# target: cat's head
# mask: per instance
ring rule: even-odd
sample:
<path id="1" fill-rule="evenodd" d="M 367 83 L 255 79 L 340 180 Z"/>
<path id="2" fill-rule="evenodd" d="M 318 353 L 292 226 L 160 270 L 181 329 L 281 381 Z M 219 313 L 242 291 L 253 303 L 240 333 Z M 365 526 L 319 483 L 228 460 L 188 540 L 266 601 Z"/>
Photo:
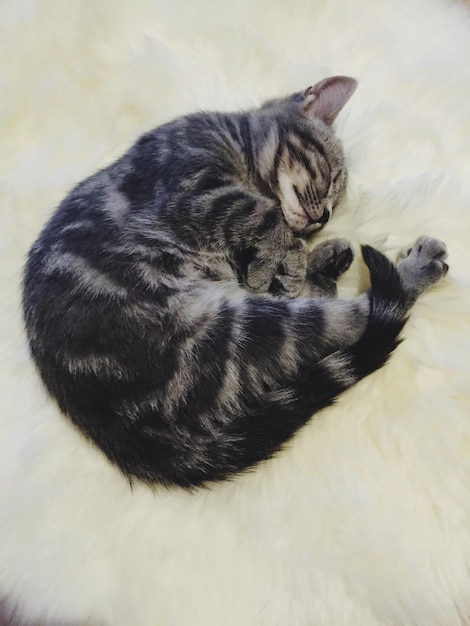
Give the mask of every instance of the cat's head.
<path id="1" fill-rule="evenodd" d="M 268 101 L 258 110 L 263 131 L 258 153 L 258 167 L 260 176 L 280 202 L 283 214 L 289 226 L 294 232 L 305 235 L 321 228 L 329 219 L 333 209 L 341 199 L 346 186 L 347 176 L 342 145 L 331 128 L 333 121 L 356 89 L 357 83 L 353 78 L 338 76 L 327 78 L 303 91 L 286 98 Z"/>

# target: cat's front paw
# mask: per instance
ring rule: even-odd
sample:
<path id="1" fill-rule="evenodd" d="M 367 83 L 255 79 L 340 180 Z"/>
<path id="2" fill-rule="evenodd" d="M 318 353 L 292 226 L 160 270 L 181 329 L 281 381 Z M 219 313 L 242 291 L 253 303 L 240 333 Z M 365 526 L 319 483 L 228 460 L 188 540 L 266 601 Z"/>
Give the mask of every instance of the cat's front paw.
<path id="1" fill-rule="evenodd" d="M 294 298 L 300 295 L 306 279 L 307 271 L 308 249 L 304 241 L 300 239 L 294 239 L 278 267 L 270 288 L 270 292 L 277 295 L 282 295 L 290 298 Z"/>
<path id="2" fill-rule="evenodd" d="M 349 268 L 353 260 L 353 253 L 349 243 L 346 239 L 340 238 L 325 241 L 316 246 L 309 255 L 308 264 L 308 273 L 318 274 L 335 280 Z"/>
<path id="3" fill-rule="evenodd" d="M 335 297 L 337 288 L 336 282 L 339 276 L 349 269 L 354 257 L 350 244 L 346 239 L 340 238 L 324 241 L 313 249 L 308 258 L 307 277 L 306 286 L 302 295 L 317 296 Z"/>
<path id="4" fill-rule="evenodd" d="M 447 248 L 444 242 L 438 239 L 425 236 L 421 236 L 412 247 L 401 253 L 401 257 L 397 264 L 397 268 L 403 283 L 410 292 L 413 297 L 417 297 L 429 287 L 437 282 L 447 274 L 449 267 L 445 261 L 448 255 Z"/>

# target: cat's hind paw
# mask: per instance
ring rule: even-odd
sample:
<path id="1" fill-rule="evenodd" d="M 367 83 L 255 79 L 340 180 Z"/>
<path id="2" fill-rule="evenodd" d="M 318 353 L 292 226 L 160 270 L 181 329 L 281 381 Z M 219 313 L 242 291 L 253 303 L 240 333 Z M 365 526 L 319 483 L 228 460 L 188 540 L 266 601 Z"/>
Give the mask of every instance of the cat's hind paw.
<path id="1" fill-rule="evenodd" d="M 403 283 L 415 296 L 419 295 L 429 287 L 437 282 L 447 274 L 449 267 L 445 261 L 448 256 L 447 248 L 444 242 L 438 239 L 425 236 L 421 236 L 412 247 L 401 252 L 400 258 L 397 264 L 397 268 Z"/>

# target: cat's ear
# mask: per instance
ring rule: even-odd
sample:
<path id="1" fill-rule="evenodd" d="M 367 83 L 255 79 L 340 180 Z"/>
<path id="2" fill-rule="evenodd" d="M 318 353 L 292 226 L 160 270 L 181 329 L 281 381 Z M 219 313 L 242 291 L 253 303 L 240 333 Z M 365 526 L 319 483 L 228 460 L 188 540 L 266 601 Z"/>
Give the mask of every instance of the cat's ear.
<path id="1" fill-rule="evenodd" d="M 302 112 L 308 117 L 318 117 L 323 120 L 326 124 L 331 125 L 343 107 L 352 95 L 357 87 L 357 81 L 353 78 L 342 76 L 336 76 L 327 78 L 312 86 L 308 87 L 305 91 L 300 94 L 301 106 Z"/>

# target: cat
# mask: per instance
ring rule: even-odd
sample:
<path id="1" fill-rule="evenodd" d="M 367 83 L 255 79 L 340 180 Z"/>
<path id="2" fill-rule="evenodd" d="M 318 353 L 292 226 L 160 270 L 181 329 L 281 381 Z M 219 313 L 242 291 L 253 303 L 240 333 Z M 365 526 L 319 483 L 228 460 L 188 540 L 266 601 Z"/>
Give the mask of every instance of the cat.
<path id="1" fill-rule="evenodd" d="M 349 267 L 354 255 L 346 239 L 327 240 L 310 251 L 306 239 L 325 225 L 346 191 L 347 174 L 343 149 L 331 125 L 356 88 L 355 79 L 335 75 L 288 97 L 268 101 L 257 109 L 238 113 L 200 112 L 180 117 L 143 135 L 120 159 L 75 187 L 53 214 L 29 252 L 23 282 L 24 319 L 31 353 L 45 386 L 63 412 L 131 480 L 190 489 L 230 478 L 273 456 L 317 411 L 331 404 L 339 394 L 384 364 L 396 346 L 409 309 L 419 295 L 447 273 L 446 246 L 439 240 L 422 236 L 395 266 L 373 247 L 362 246 L 362 254 L 370 273 L 371 289 L 351 300 L 336 299 L 336 281 Z"/>

